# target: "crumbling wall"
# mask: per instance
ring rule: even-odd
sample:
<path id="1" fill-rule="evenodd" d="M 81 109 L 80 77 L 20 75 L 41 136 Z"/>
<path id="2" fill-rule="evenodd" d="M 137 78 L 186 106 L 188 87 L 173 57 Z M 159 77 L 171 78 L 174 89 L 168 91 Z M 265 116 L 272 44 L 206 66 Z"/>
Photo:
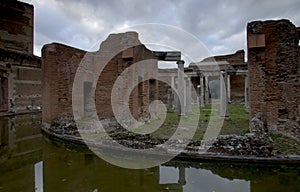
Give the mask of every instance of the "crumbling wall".
<path id="1" fill-rule="evenodd" d="M 112 93 L 113 87 L 116 81 L 125 70 L 134 65 L 139 61 L 148 60 L 149 65 L 144 65 L 142 69 L 137 68 L 136 71 L 132 71 L 130 77 L 122 77 L 125 84 L 116 96 L 121 99 L 115 102 L 122 103 L 127 102 L 132 115 L 135 119 L 145 119 L 149 118 L 149 113 L 148 106 L 152 100 L 157 100 L 158 96 L 158 91 L 156 79 L 157 71 L 157 60 L 153 60 L 154 57 L 151 51 L 141 44 L 126 49 L 115 55 L 106 63 L 98 77 L 97 70 L 103 65 L 97 62 L 105 57 L 110 57 L 114 50 L 119 50 L 113 46 L 117 46 L 117 42 L 134 41 L 138 41 L 138 33 L 132 32 L 118 34 L 112 34 L 101 44 L 100 49 L 106 49 L 102 56 L 99 52 L 91 53 L 56 43 L 45 45 L 42 50 L 43 57 L 43 123 L 51 124 L 57 118 L 73 119 L 72 98 L 72 91 L 76 70 L 81 81 L 76 87 L 82 90 L 77 90 L 78 94 L 73 95 L 78 103 L 85 108 L 79 108 L 79 113 L 89 114 L 93 110 L 91 106 L 84 106 L 92 103 L 85 100 L 86 96 L 94 91 L 95 109 L 100 120 L 110 119 L 115 117 L 112 107 Z M 126 82 L 131 81 L 137 84 L 132 91 L 128 102 L 121 96 L 128 88 Z M 139 84 L 139 74 L 142 70 L 146 71 L 147 75 L 152 76 L 153 79 L 143 81 Z M 80 65 L 81 62 L 87 62 L 88 65 Z"/>
<path id="2" fill-rule="evenodd" d="M 241 103 L 245 101 L 245 75 L 230 75 L 230 101 L 234 103 Z"/>
<path id="3" fill-rule="evenodd" d="M 77 68 L 79 64 L 84 56 L 86 52 L 75 48 L 60 44 L 54 43 L 43 46 L 42 52 L 42 84 L 43 82 L 42 91 L 43 117 L 42 121 L 50 124 L 53 120 L 63 116 L 66 118 L 73 118 L 72 105 L 72 87 Z"/>
<path id="4" fill-rule="evenodd" d="M 40 109 L 41 105 L 41 58 L 33 55 L 33 6 L 19 1 L 4 0 L 0 2 L 0 77 L 1 81 L 0 86 L 0 102 L 1 104 L 0 111 L 9 112 L 22 112 L 26 110 Z"/>
<path id="5" fill-rule="evenodd" d="M 299 37 L 295 26 L 289 20 L 279 20 L 275 21 L 257 21 L 249 23 L 247 27 L 248 55 L 249 85 L 249 94 L 250 118 L 254 117 L 255 113 L 261 112 L 264 120 L 268 129 L 273 132 L 280 132 L 300 139 L 300 98 L 299 65 L 299 56 L 298 47 Z"/>
<path id="6" fill-rule="evenodd" d="M 3 81 L 2 87 L 2 91 L 1 100 L 5 101 L 5 106 L 2 106 L 2 111 L 11 112 L 17 112 L 32 109 L 32 107 L 41 107 L 41 58 L 30 54 L 20 53 L 0 48 L 0 66 L 2 69 L 2 73 L 0 73 L 0 76 Z"/>
<path id="7" fill-rule="evenodd" d="M 226 61 L 231 65 L 239 64 L 243 64 L 244 62 L 244 50 L 240 50 L 236 51 L 234 54 L 222 55 L 214 56 L 203 59 L 201 62 L 207 62 L 222 61 Z"/>
<path id="8" fill-rule="evenodd" d="M 0 3 L 0 48 L 26 53 L 33 54 L 33 18 L 34 18 L 33 14 L 33 10 L 34 10 L 33 6 L 23 2 L 8 0 L 1 0 Z"/>

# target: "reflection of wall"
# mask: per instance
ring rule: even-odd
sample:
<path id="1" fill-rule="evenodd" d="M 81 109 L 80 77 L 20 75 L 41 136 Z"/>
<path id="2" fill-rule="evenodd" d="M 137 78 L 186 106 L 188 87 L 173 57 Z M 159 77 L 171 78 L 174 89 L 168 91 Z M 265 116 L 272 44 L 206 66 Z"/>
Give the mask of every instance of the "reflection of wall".
<path id="1" fill-rule="evenodd" d="M 98 158 L 98 157 L 91 154 L 87 154 L 72 152 L 66 152 L 62 149 L 55 148 L 49 146 L 45 149 L 46 151 L 44 161 L 44 191 L 75 191 L 93 191 L 97 189 L 99 191 L 121 191 L 143 191 L 145 192 L 160 191 L 164 189 L 164 187 L 159 185 L 159 176 L 157 168 L 152 168 L 145 170 L 141 170 L 125 169 L 113 166 Z M 47 154 L 51 154 L 54 152 L 60 156 L 47 156 Z"/>
<path id="2" fill-rule="evenodd" d="M 0 146 L 7 146 L 10 153 L 11 157 L 16 157 L 29 154 L 41 150 L 41 146 L 40 146 L 35 143 L 39 142 L 42 138 L 40 131 L 40 114 L 33 114 L 29 115 L 21 115 L 14 117 L 1 117 L 0 122 Z"/>
<path id="3" fill-rule="evenodd" d="M 0 191 L 35 191 L 34 178 L 34 164 L 42 159 L 42 145 L 41 147 L 42 136 L 40 133 L 40 115 L 20 115 L 15 117 L 0 117 L 0 149 L 1 153 L 0 164 Z"/>
<path id="4" fill-rule="evenodd" d="M 277 192 L 286 191 L 299 191 L 300 181 L 299 176 L 299 172 L 295 171 L 292 175 L 291 172 L 285 173 L 277 173 L 270 176 L 262 177 L 259 179 L 253 179 L 251 182 L 251 190 L 252 192 L 263 191 L 279 191 Z"/>

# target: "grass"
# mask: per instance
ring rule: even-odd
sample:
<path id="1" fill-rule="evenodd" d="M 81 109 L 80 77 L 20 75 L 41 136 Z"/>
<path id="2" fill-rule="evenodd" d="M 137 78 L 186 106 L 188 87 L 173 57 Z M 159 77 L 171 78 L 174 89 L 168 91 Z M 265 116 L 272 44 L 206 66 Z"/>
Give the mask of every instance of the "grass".
<path id="1" fill-rule="evenodd" d="M 229 107 L 229 111 L 230 117 L 224 120 L 223 125 L 220 117 L 219 105 L 207 105 L 199 110 L 199 108 L 194 106 L 193 109 L 193 113 L 187 115 L 183 117 L 179 117 L 176 112 L 168 112 L 166 118 L 164 122 L 158 130 L 152 133 L 153 136 L 163 138 L 168 138 L 173 135 L 177 128 L 180 120 L 182 121 L 182 125 L 188 129 L 193 129 L 194 126 L 197 126 L 193 139 L 196 140 L 202 139 L 208 127 L 211 129 L 213 129 L 219 126 L 222 126 L 220 133 L 221 135 L 229 134 L 233 134 L 244 135 L 248 130 L 249 121 L 249 117 L 248 113 L 243 105 L 231 104 Z M 153 121 L 149 124 L 155 125 L 155 121 Z M 148 124 L 144 126 L 149 126 Z"/>
<path id="2" fill-rule="evenodd" d="M 220 117 L 220 113 L 219 106 L 215 104 L 211 105 L 207 105 L 200 109 L 194 105 L 192 109 L 194 113 L 179 117 L 176 112 L 167 112 L 165 120 L 163 115 L 158 115 L 158 119 L 147 122 L 143 125 L 131 131 L 135 133 L 140 133 L 144 130 L 150 132 L 150 135 L 157 138 L 168 139 L 173 135 L 179 127 L 183 127 L 187 130 L 181 133 L 190 139 L 189 130 L 193 130 L 195 128 L 195 133 L 193 133 L 193 140 L 202 140 L 204 135 L 208 129 L 214 129 L 218 126 L 222 126 L 218 135 L 230 135 L 232 134 L 243 135 L 250 132 L 249 129 L 249 114 L 245 109 L 244 105 L 236 104 L 229 104 L 229 114 L 231 115 L 222 122 Z M 273 140 L 275 145 L 274 149 L 282 154 L 293 154 L 300 155 L 300 142 L 288 137 L 281 134 L 274 134 L 270 136 Z M 93 134 L 86 133 L 85 136 L 91 139 L 95 139 L 103 136 L 103 133 Z"/>
<path id="3" fill-rule="evenodd" d="M 285 155 L 292 154 L 296 155 L 300 155 L 300 142 L 290 137 L 284 136 L 286 135 L 278 134 L 271 134 L 271 138 L 273 139 L 274 143 L 275 144 L 274 149 Z"/>

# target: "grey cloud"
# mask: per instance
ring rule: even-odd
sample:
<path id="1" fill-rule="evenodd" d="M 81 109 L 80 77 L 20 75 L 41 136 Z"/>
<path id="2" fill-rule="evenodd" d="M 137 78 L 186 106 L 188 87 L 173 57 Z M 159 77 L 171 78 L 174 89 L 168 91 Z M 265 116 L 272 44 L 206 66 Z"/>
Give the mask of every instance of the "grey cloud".
<path id="1" fill-rule="evenodd" d="M 131 25 L 147 23 L 159 23 L 177 26 L 196 36 L 201 41 L 215 54 L 224 54 L 234 52 L 238 49 L 245 48 L 245 29 L 248 22 L 255 20 L 262 20 L 278 18 L 288 18 L 299 27 L 300 23 L 300 3 L 296 0 L 288 0 L 284 1 L 280 0 L 265 1 L 251 0 L 244 1 L 238 0 L 214 0 L 210 1 L 198 0 L 154 0 L 150 1 L 142 0 L 137 1 L 135 0 L 53 0 L 51 1 L 45 1 L 43 6 L 36 6 L 36 31 L 42 36 L 52 40 L 57 41 L 86 49 L 89 45 L 94 43 L 109 33 L 124 25 Z M 38 39 L 37 42 L 42 43 Z"/>

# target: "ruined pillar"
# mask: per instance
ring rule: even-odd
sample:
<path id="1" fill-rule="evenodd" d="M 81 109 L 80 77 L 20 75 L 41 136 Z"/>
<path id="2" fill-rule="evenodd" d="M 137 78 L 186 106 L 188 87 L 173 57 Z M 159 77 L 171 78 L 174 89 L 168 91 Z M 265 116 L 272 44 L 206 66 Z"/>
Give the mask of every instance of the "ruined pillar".
<path id="1" fill-rule="evenodd" d="M 172 88 L 168 89 L 168 101 L 167 110 L 169 111 L 173 111 L 174 109 L 174 103 L 175 99 L 174 96 L 175 98 L 174 94 L 175 84 L 175 80 L 174 76 L 171 76 L 171 87 Z"/>
<path id="2" fill-rule="evenodd" d="M 227 72 L 221 71 L 220 72 L 220 116 L 223 117 L 229 117 L 228 108 L 228 96 L 227 89 L 228 91 L 227 82 Z"/>
<path id="3" fill-rule="evenodd" d="M 228 97 L 227 101 L 230 102 L 231 102 L 231 88 L 230 85 L 231 87 L 230 80 L 231 76 L 229 75 L 227 75 L 227 97 Z"/>
<path id="4" fill-rule="evenodd" d="M 202 76 L 200 76 L 200 81 L 199 92 L 199 96 L 200 100 L 199 101 L 200 107 L 204 107 L 205 105 L 205 92 L 204 77 Z"/>
<path id="5" fill-rule="evenodd" d="M 208 78 L 206 75 L 204 78 L 204 90 L 205 104 L 209 104 L 209 85 Z"/>
<path id="6" fill-rule="evenodd" d="M 188 113 L 192 113 L 192 103 L 191 99 L 192 101 L 191 86 L 191 82 L 190 78 L 187 78 L 186 81 L 186 112 Z"/>
<path id="7" fill-rule="evenodd" d="M 179 116 L 184 116 L 185 114 L 185 97 L 184 99 L 185 89 L 184 72 L 184 61 L 180 60 L 182 61 L 177 61 L 178 69 L 178 83 L 177 90 L 178 94 L 177 105 L 177 112 Z"/>
<path id="8" fill-rule="evenodd" d="M 179 101 L 178 96 L 178 78 L 175 78 L 175 82 L 174 80 L 175 86 L 175 90 L 176 90 L 174 94 L 174 106 L 176 111 L 178 112 L 179 105 L 178 107 L 179 104 L 178 99 Z"/>
<path id="9" fill-rule="evenodd" d="M 249 85 L 249 96 L 250 118 L 253 118 L 257 113 L 261 113 L 268 131 L 275 133 L 280 132 L 287 135 L 300 138 L 299 115 L 300 117 L 300 101 L 299 97 L 300 87 L 299 76 L 297 76 L 297 71 L 299 68 L 299 38 L 296 27 L 288 20 L 283 19 L 281 20 L 255 21 L 247 24 L 247 30 L 248 65 Z"/>

